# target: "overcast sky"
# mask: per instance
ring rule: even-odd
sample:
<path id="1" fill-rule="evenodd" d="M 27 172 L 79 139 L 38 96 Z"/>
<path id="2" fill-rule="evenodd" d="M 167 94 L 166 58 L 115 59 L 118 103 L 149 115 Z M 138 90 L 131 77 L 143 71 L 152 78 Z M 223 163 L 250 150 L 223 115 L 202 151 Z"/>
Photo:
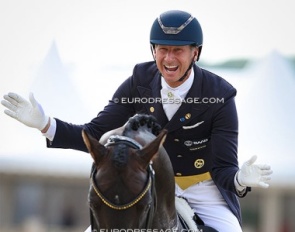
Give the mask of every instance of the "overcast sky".
<path id="1" fill-rule="evenodd" d="M 110 0 L 106 1 L 90 0 L 0 0 L 0 62 L 1 68 L 0 72 L 1 78 L 14 78 L 26 75 L 28 71 L 42 59 L 48 50 L 52 41 L 55 40 L 63 61 L 74 64 L 84 70 L 94 70 L 105 65 L 128 65 L 152 59 L 149 48 L 149 31 L 154 19 L 163 11 L 174 9 L 185 10 L 192 13 L 200 22 L 203 28 L 204 36 L 204 44 L 201 59 L 208 62 L 220 61 L 231 58 L 261 58 L 275 49 L 285 55 L 295 55 L 295 35 L 294 28 L 295 16 L 294 11 L 295 7 L 294 0 L 222 0 L 139 0 Z"/>

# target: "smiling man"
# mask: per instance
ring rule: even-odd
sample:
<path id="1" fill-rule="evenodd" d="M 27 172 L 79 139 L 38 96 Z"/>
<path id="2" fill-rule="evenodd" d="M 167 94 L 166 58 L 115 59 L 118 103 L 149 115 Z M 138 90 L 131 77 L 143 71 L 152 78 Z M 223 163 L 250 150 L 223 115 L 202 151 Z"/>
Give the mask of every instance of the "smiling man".
<path id="1" fill-rule="evenodd" d="M 30 102 L 15 93 L 9 93 L 1 103 L 8 108 L 5 113 L 28 126 L 39 129 L 47 139 L 47 146 L 53 148 L 70 148 L 87 152 L 81 133 L 83 129 L 99 140 L 104 133 L 122 126 L 131 117 L 139 113 L 153 115 L 162 127 L 168 131 L 164 146 L 168 153 L 173 166 L 176 183 L 176 195 L 184 197 L 206 226 L 210 226 L 221 232 L 241 232 L 241 215 L 238 197 L 244 197 L 251 187 L 258 187 L 267 188 L 272 171 L 268 165 L 258 165 L 254 164 L 257 157 L 253 157 L 239 168 L 237 152 L 238 134 L 238 120 L 235 103 L 236 89 L 222 78 L 197 66 L 195 62 L 199 60 L 203 44 L 203 36 L 202 29 L 197 19 L 187 12 L 174 10 L 165 12 L 158 17 L 153 23 L 150 34 L 150 43 L 154 61 L 139 64 L 135 65 L 132 75 L 123 82 L 114 94 L 108 105 L 90 122 L 83 125 L 78 125 L 67 123 L 59 119 L 46 116 L 40 104 L 30 94 Z M 147 101 L 147 99 L 157 99 L 154 101 Z M 71 101 L 69 105 L 75 105 Z"/>
<path id="2" fill-rule="evenodd" d="M 153 54 L 157 64 L 157 66 L 162 75 L 169 86 L 174 88 L 180 86 L 183 82 L 187 80 L 191 72 L 191 69 L 198 56 L 198 47 L 189 45 L 183 46 L 175 46 L 159 45 L 155 45 L 153 50 Z"/>

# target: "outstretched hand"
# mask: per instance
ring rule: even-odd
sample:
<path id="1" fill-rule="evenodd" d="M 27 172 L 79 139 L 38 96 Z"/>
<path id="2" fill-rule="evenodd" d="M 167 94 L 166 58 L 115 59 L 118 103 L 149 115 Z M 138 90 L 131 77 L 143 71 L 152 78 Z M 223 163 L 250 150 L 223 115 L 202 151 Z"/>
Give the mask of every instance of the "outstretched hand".
<path id="1" fill-rule="evenodd" d="M 271 178 L 270 176 L 273 172 L 270 166 L 266 164 L 254 164 L 257 158 L 257 156 L 253 156 L 253 157 L 243 164 L 240 170 L 238 171 L 237 178 L 239 184 L 244 187 L 255 187 L 268 188 L 269 186 L 268 182 Z"/>
<path id="2" fill-rule="evenodd" d="M 37 102 L 33 95 L 33 93 L 30 93 L 29 97 L 29 101 L 28 101 L 19 95 L 15 93 L 9 93 L 6 95 L 4 95 L 4 100 L 0 101 L 2 102 L 0 103 L 8 109 L 5 109 L 4 113 L 13 118 L 30 127 L 35 128 L 41 131 L 45 128 L 49 120 L 49 117 L 45 115 L 41 105 Z"/>

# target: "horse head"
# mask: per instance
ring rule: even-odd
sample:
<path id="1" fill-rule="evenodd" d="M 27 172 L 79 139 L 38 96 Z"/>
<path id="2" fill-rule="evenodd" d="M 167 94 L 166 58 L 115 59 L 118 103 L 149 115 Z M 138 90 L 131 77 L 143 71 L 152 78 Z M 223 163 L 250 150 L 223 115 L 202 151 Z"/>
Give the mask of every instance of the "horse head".
<path id="1" fill-rule="evenodd" d="M 160 218 L 166 218 L 172 212 L 162 212 L 172 206 L 174 206 L 174 183 L 172 167 L 169 158 L 162 145 L 165 140 L 167 132 L 166 130 L 159 131 L 159 127 L 149 116 L 135 116 L 128 121 L 123 127 L 106 133 L 99 141 L 84 131 L 82 133 L 83 139 L 94 161 L 94 169 L 91 179 L 91 185 L 88 198 L 89 204 L 97 224 L 101 228 L 109 229 L 116 228 L 126 229 L 135 228 L 151 228 L 160 227 L 167 228 L 167 225 L 159 225 L 165 221 Z M 167 198 L 166 195 L 168 190 L 173 197 Z M 169 206 L 158 207 L 164 203 L 169 203 Z M 172 176 L 169 182 L 165 176 L 165 175 Z M 165 182 L 171 183 L 167 190 Z M 163 176 L 160 175 L 160 171 L 164 171 Z M 157 176 L 155 182 L 154 172 Z M 170 221 L 165 224 L 172 224 Z M 159 220 L 154 220 L 156 216 Z M 159 191 L 163 192 L 161 195 Z"/>

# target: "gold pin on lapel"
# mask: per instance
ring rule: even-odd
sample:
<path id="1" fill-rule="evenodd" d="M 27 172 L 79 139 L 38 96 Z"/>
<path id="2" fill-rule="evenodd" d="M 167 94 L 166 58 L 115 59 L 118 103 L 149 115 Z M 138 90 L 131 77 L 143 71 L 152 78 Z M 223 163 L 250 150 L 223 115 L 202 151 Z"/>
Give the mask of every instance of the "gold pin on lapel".
<path id="1" fill-rule="evenodd" d="M 187 113 L 185 116 L 186 119 L 190 119 L 191 115 L 190 113 Z"/>
<path id="2" fill-rule="evenodd" d="M 150 107 L 150 112 L 153 113 L 155 109 L 153 108 L 155 107 Z"/>

